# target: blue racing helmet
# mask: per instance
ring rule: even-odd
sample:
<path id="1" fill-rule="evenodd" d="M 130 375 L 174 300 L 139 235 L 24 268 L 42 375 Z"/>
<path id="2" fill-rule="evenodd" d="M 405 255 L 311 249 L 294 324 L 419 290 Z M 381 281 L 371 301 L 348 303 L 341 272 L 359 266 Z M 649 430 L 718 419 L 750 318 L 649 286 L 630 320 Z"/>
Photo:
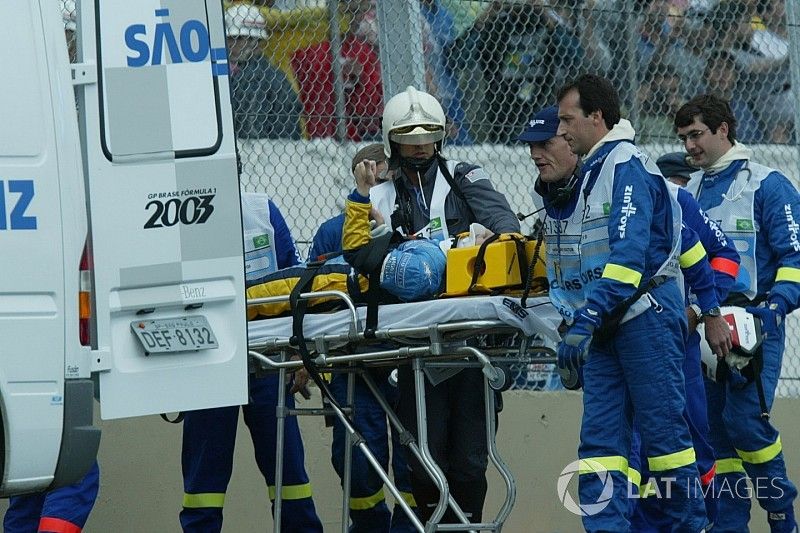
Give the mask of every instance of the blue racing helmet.
<path id="1" fill-rule="evenodd" d="M 380 277 L 380 287 L 403 301 L 418 301 L 432 298 L 440 292 L 445 278 L 446 257 L 436 242 L 425 239 L 404 241 L 396 248 L 390 251 L 384 260 Z"/>

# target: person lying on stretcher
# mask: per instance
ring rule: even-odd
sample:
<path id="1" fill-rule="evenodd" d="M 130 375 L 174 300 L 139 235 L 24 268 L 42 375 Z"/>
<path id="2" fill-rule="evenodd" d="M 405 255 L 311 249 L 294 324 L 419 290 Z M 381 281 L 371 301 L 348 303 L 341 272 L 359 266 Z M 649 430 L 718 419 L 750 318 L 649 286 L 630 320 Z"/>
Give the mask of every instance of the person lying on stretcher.
<path id="1" fill-rule="evenodd" d="M 376 161 L 366 160 L 358 164 L 354 172 L 356 179 L 356 188 L 348 197 L 345 210 L 345 221 L 343 231 L 343 246 L 345 259 L 358 270 L 365 273 L 374 272 L 380 276 L 380 288 L 403 301 L 414 301 L 430 299 L 442 291 L 445 273 L 446 257 L 436 241 L 423 238 L 406 240 L 398 234 L 393 235 L 379 211 L 369 203 L 369 190 L 378 183 Z"/>

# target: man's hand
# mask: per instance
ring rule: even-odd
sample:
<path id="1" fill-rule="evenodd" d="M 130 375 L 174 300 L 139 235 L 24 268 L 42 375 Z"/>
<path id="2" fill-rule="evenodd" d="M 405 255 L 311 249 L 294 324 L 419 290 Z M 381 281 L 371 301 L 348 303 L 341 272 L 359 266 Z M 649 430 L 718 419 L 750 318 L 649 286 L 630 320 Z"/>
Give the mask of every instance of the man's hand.
<path id="1" fill-rule="evenodd" d="M 369 218 L 375 222 L 376 227 L 381 225 L 385 223 L 384 218 L 380 212 L 373 206 L 370 211 Z"/>
<path id="2" fill-rule="evenodd" d="M 292 386 L 289 393 L 293 395 L 299 392 L 306 400 L 310 399 L 311 395 L 307 387 L 310 377 L 307 370 L 303 367 L 295 371 L 292 376 Z M 293 356 L 290 360 L 300 360 L 299 356 Z"/>
<path id="3" fill-rule="evenodd" d="M 495 234 L 492 231 L 486 228 L 485 228 L 475 235 L 475 240 L 474 245 L 478 246 Z"/>
<path id="4" fill-rule="evenodd" d="M 725 357 L 731 352 L 732 344 L 730 328 L 728 322 L 721 316 L 705 316 L 703 320 L 705 331 L 705 337 L 713 353 L 720 359 Z"/>
<path id="5" fill-rule="evenodd" d="M 689 334 L 693 333 L 696 329 L 699 323 L 699 317 L 696 312 L 692 307 L 686 307 L 686 313 L 688 324 L 688 332 Z"/>
<path id="6" fill-rule="evenodd" d="M 760 319 L 762 326 L 762 332 L 765 336 L 776 335 L 785 315 L 785 310 L 778 302 L 771 302 L 763 303 L 757 307 L 746 307 L 746 311 L 752 314 Z"/>
<path id="7" fill-rule="evenodd" d="M 573 324 L 566 333 L 558 348 L 558 359 L 557 363 L 558 367 L 561 371 L 570 371 L 577 372 L 580 367 L 585 363 L 588 356 L 589 349 L 594 331 L 600 324 L 600 316 L 598 312 L 590 308 L 585 308 L 578 311 Z"/>
<path id="8" fill-rule="evenodd" d="M 354 174 L 356 181 L 356 187 L 357 191 L 361 196 L 368 197 L 370 189 L 379 183 L 377 173 L 377 162 L 370 160 L 364 160 L 355 167 Z"/>

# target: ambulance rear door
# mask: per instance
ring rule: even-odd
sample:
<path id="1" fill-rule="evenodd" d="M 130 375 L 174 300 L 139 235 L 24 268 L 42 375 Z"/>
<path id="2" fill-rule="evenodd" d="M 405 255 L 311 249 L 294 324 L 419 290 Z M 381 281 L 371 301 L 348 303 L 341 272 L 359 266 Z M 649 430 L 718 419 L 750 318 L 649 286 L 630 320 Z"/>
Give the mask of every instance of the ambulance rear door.
<path id="1" fill-rule="evenodd" d="M 0 495 L 5 496 L 46 488 L 55 477 L 62 440 L 77 445 L 93 461 L 99 434 L 78 443 L 69 439 L 76 420 L 71 415 L 74 405 L 91 408 L 91 387 L 86 398 L 78 399 L 65 384 L 65 362 L 79 358 L 82 351 L 78 333 L 79 264 L 87 229 L 83 187 L 79 170 L 74 98 L 71 93 L 64 31 L 56 5 L 50 0 L 19 2 L 0 2 L 0 19 L 7 23 L 0 35 L 0 93 L 4 100 L 0 125 L 0 355 L 0 451 Z M 71 147 L 62 142 L 66 136 L 72 140 Z"/>
<path id="2" fill-rule="evenodd" d="M 82 0 L 79 5 L 79 60 L 97 83 L 83 83 L 79 92 L 93 251 L 97 348 L 92 370 L 99 373 L 101 414 L 104 419 L 241 404 L 247 402 L 247 346 L 240 200 L 229 90 L 222 9 L 219 0 Z"/>

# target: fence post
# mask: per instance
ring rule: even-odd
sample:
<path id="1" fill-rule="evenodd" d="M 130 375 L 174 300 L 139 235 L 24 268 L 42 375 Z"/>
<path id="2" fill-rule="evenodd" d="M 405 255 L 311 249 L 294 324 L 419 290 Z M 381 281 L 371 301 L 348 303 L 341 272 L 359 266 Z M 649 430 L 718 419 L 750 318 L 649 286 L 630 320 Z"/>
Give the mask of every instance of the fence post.
<path id="1" fill-rule="evenodd" d="M 339 141 L 344 141 L 346 138 L 346 110 L 341 58 L 342 42 L 340 32 L 340 20 L 338 10 L 338 0 L 327 0 L 328 13 L 329 17 L 329 30 L 330 48 L 335 100 L 335 113 L 336 129 L 335 138 Z"/>
<path id="2" fill-rule="evenodd" d="M 377 3 L 380 55 L 384 102 L 410 85 L 421 90 L 427 90 L 425 79 L 425 67 L 422 42 L 422 30 L 418 0 L 382 0 Z"/>
<path id="3" fill-rule="evenodd" d="M 789 43 L 789 65 L 790 69 L 792 98 L 794 110 L 794 125 L 795 145 L 800 155 L 800 6 L 797 1 L 788 0 L 785 5 L 787 21 L 787 31 Z M 800 187 L 800 182 L 795 184 L 796 187 Z"/>
<path id="4" fill-rule="evenodd" d="M 639 70 L 638 43 L 640 38 L 641 24 L 641 15 L 636 7 L 636 0 L 627 0 L 624 5 L 624 14 L 626 33 L 626 54 L 625 54 L 627 66 L 626 76 L 627 82 L 626 84 L 627 88 L 622 98 L 629 103 L 629 109 L 628 118 L 633 125 L 637 127 L 639 123 L 639 104 L 638 100 L 639 86 Z"/>

